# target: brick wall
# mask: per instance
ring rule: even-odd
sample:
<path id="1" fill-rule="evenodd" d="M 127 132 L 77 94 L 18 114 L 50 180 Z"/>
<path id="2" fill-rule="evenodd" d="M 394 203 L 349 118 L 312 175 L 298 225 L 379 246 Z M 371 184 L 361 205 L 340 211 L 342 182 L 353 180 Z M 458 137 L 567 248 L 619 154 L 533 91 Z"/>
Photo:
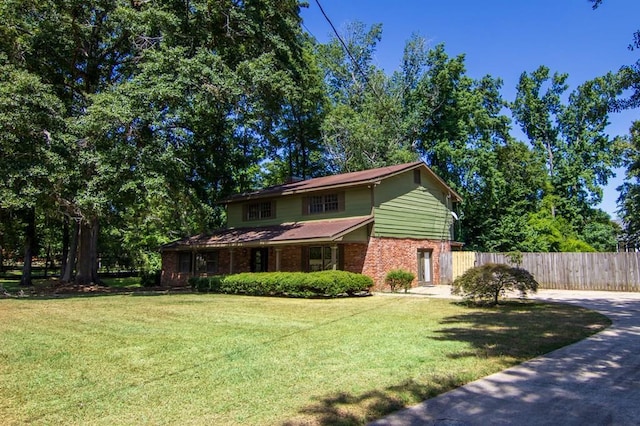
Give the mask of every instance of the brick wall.
<path id="1" fill-rule="evenodd" d="M 347 243 L 342 246 L 344 261 L 343 267 L 345 271 L 357 273 L 362 273 L 367 253 L 367 244 L 363 243 Z"/>
<path id="2" fill-rule="evenodd" d="M 179 260 L 179 252 L 169 251 L 164 251 L 162 254 L 162 262 L 161 285 L 164 286 L 188 285 L 188 280 L 192 274 L 189 273 L 180 273 L 178 268 Z"/>
<path id="3" fill-rule="evenodd" d="M 302 266 L 301 251 L 302 253 L 301 246 L 287 246 L 281 248 L 281 261 L 280 270 L 284 272 L 293 272 L 300 271 Z M 275 262 L 276 258 L 275 249 L 272 248 L 273 254 L 270 260 L 270 271 L 276 271 L 276 267 Z"/>
<path id="4" fill-rule="evenodd" d="M 431 251 L 432 273 L 432 280 L 431 284 L 440 284 L 440 273 L 439 256 L 442 250 L 446 251 L 450 251 L 450 242 L 444 241 L 385 238 L 370 237 L 369 243 L 364 262 L 362 273 L 371 277 L 374 281 L 376 290 L 388 289 L 384 282 L 386 274 L 393 269 L 402 269 L 411 272 L 417 277 L 418 275 L 418 250 L 427 250 Z M 418 285 L 417 278 L 412 285 L 414 286 Z"/>
<path id="5" fill-rule="evenodd" d="M 343 270 L 368 275 L 374 280 L 375 289 L 381 290 L 388 289 L 385 285 L 384 280 L 387 273 L 394 269 L 404 269 L 418 276 L 418 250 L 427 250 L 431 251 L 432 273 L 432 284 L 440 284 L 440 269 L 439 260 L 441 251 L 451 251 L 450 243 L 446 241 L 384 238 L 370 237 L 369 244 L 361 243 L 347 243 L 341 246 L 344 258 Z M 191 273 L 178 273 L 179 252 L 166 251 L 162 253 L 162 285 L 187 285 Z M 287 272 L 301 271 L 302 267 L 302 251 L 300 246 L 282 246 L 281 251 L 281 259 L 280 270 Z M 250 271 L 250 248 L 233 248 L 233 273 Z M 230 252 L 227 248 L 219 250 L 219 267 L 218 274 L 230 274 Z M 276 251 L 275 247 L 269 247 L 268 271 L 276 271 Z M 416 278 L 412 286 L 419 285 Z"/>

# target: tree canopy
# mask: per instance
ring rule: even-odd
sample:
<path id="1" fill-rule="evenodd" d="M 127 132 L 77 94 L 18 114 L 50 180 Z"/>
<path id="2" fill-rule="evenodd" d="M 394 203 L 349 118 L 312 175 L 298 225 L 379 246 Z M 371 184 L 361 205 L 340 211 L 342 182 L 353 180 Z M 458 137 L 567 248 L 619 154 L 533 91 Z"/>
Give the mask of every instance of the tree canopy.
<path id="1" fill-rule="evenodd" d="M 605 185 L 624 152 L 630 180 L 636 179 L 637 129 L 626 140 L 607 136 L 608 111 L 637 105 L 637 63 L 569 89 L 566 75 L 542 67 L 522 72 L 515 101 L 502 99 L 502 81 L 497 75 L 473 79 L 467 74 L 464 55 L 450 56 L 443 44 L 430 48 L 418 35 L 407 40 L 399 69 L 389 76 L 374 63 L 376 48 L 383 36 L 382 26 L 354 23 L 323 45 L 303 30 L 297 0 L 203 1 L 180 2 L 7 0 L 0 9 L 0 168 L 4 178 L 0 185 L 0 252 L 11 257 L 42 255 L 58 259 L 61 278 L 83 284 L 98 281 L 98 263 L 144 269 L 158 268 L 157 247 L 171 239 L 223 226 L 226 217 L 217 202 L 234 193 L 279 183 L 293 176 L 307 178 L 422 159 L 462 196 L 458 237 L 470 249 L 493 251 L 615 250 L 616 227 L 605 213 L 596 208 Z M 621 207 L 625 221 L 637 223 L 637 185 L 631 181 L 624 188 Z M 525 140 L 514 138 L 514 127 L 521 127 Z"/>

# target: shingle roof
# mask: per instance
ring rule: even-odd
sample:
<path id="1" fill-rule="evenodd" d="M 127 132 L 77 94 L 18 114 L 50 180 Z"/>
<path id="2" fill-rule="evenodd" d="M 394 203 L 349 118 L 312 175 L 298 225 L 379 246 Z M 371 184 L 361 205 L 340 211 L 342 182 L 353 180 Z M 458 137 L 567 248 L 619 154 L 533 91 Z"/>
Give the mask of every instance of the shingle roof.
<path id="1" fill-rule="evenodd" d="M 164 245 L 162 250 L 176 250 L 203 247 L 219 247 L 252 246 L 283 243 L 302 242 L 328 242 L 337 240 L 346 234 L 372 222 L 374 217 L 368 216 L 343 219 L 285 223 L 278 225 L 249 228 L 235 228 L 222 230 L 209 234 L 202 234 L 186 238 Z"/>
<path id="2" fill-rule="evenodd" d="M 257 191 L 239 194 L 230 197 L 222 201 L 227 202 L 245 201 L 243 200 L 260 198 L 314 191 L 369 184 L 398 174 L 413 169 L 420 167 L 424 167 L 431 176 L 458 200 L 461 200 L 460 196 L 456 193 L 422 161 L 415 162 L 361 171 L 340 174 L 316 178 L 274 186 Z"/>

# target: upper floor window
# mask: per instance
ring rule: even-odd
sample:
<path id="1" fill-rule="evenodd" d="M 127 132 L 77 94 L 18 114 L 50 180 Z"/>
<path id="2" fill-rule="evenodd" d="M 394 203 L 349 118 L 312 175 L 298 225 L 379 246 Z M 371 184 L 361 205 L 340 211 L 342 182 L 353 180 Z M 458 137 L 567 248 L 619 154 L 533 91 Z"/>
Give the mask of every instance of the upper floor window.
<path id="1" fill-rule="evenodd" d="M 414 179 L 414 183 L 420 185 L 421 183 L 421 173 L 420 169 L 414 169 L 413 171 Z"/>
<path id="2" fill-rule="evenodd" d="M 244 214 L 244 220 L 250 221 L 255 220 L 266 219 L 275 217 L 275 207 L 273 201 L 264 201 L 252 203 L 245 205 Z"/>
<path id="3" fill-rule="evenodd" d="M 343 199 L 343 194 L 339 193 L 328 193 L 330 194 L 316 195 L 305 198 L 304 211 L 307 214 L 314 214 L 336 212 L 342 210 L 344 202 Z"/>

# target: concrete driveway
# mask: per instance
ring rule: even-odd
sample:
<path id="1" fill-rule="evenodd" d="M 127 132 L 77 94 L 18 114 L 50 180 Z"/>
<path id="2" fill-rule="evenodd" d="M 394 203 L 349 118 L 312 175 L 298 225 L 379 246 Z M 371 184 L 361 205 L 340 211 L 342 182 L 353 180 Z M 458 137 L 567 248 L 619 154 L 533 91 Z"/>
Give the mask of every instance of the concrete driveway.
<path id="1" fill-rule="evenodd" d="M 501 372 L 476 381 L 372 423 L 374 425 L 611 425 L 640 425 L 640 293 L 594 292 L 582 292 L 551 290 L 542 290 L 533 298 L 574 304 L 598 311 L 614 321 L 611 327 L 589 338 Z M 443 288 L 427 287 L 417 291 L 433 297 L 447 297 L 449 289 Z"/>

